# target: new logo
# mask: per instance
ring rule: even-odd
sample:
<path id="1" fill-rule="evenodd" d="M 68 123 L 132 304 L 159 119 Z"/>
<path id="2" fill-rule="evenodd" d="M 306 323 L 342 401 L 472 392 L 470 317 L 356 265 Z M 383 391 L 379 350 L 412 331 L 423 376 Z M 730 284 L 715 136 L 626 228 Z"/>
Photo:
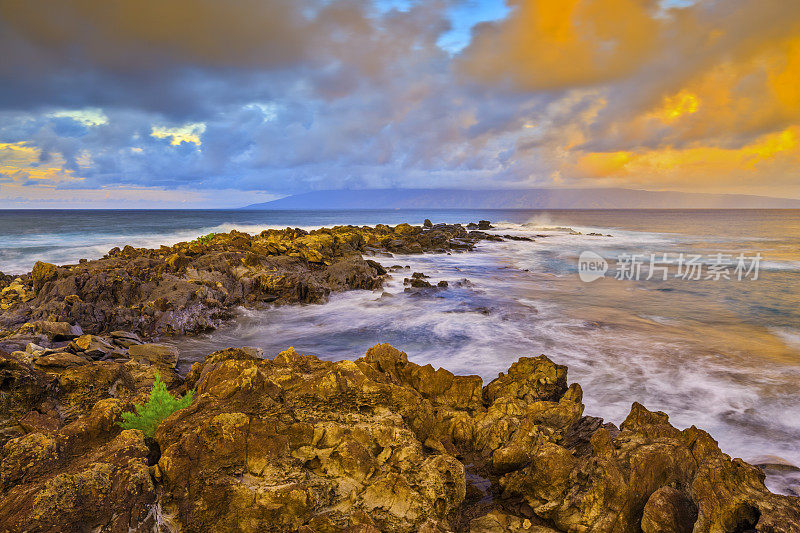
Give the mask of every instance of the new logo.
<path id="1" fill-rule="evenodd" d="M 608 263 L 602 256 L 592 251 L 583 251 L 580 255 L 578 261 L 578 271 L 580 279 L 584 282 L 591 282 L 604 277 L 605 274 L 608 269 Z"/>

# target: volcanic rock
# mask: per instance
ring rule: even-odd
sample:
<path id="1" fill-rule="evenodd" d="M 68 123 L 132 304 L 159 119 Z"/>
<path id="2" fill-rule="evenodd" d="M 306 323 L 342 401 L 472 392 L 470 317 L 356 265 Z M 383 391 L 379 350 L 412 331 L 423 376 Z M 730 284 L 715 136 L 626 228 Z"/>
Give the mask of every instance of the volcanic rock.
<path id="1" fill-rule="evenodd" d="M 293 531 L 309 533 L 364 531 L 567 532 L 800 532 L 800 499 L 768 492 L 761 469 L 725 455 L 707 433 L 694 427 L 682 430 L 673 427 L 665 413 L 650 411 L 636 402 L 620 428 L 583 414 L 581 386 L 567 381 L 567 369 L 544 356 L 522 358 L 484 387 L 479 376 L 457 376 L 444 369 L 412 363 L 404 352 L 382 343 L 355 361 L 330 362 L 288 350 L 266 360 L 256 349 L 226 349 L 195 363 L 183 382 L 163 363 L 88 361 L 62 370 L 44 371 L 14 355 L 0 354 L 5 441 L 0 452 L 0 531 L 152 531 L 157 520 L 181 531 Z M 195 388 L 195 402 L 164 419 L 150 442 L 137 430 L 122 430 L 116 423 L 141 398 L 157 372 L 164 372 L 173 393 Z M 467 467 L 488 484 L 483 490 L 467 482 Z"/>
<path id="2" fill-rule="evenodd" d="M 94 335 L 121 330 L 145 337 L 200 332 L 213 328 L 232 317 L 237 306 L 258 307 L 274 303 L 318 303 L 326 301 L 331 292 L 355 289 L 379 289 L 386 271 L 378 263 L 361 257 L 368 254 L 421 253 L 428 251 L 469 250 L 483 237 L 469 235 L 461 225 L 436 225 L 423 232 L 421 227 L 401 224 L 393 228 L 383 225 L 372 227 L 338 226 L 308 232 L 302 229 L 266 230 L 254 236 L 235 231 L 159 249 L 114 248 L 104 258 L 61 267 L 42 262 L 37 262 L 31 273 L 3 283 L 0 293 L 0 344 L 13 350 L 18 343 L 38 342 L 38 338 L 21 339 L 20 336 L 42 334 L 51 341 L 70 340 L 86 332 Z M 142 339 L 118 336 L 116 345 L 126 348 Z"/>

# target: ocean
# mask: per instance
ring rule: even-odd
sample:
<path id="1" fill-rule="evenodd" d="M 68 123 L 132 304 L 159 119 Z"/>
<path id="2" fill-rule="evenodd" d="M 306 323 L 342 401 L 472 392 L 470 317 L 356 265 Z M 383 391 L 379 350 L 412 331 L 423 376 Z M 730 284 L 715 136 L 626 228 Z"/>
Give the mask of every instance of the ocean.
<path id="1" fill-rule="evenodd" d="M 756 463 L 769 463 L 767 486 L 784 494 L 800 491 L 800 314 L 800 210 L 424 210 L 365 210 L 361 211 L 0 211 L 0 271 L 17 274 L 29 270 L 37 259 L 61 264 L 100 257 L 115 245 L 156 246 L 194 239 L 199 235 L 236 229 L 252 233 L 287 226 L 309 228 L 342 224 L 457 222 L 492 220 L 494 233 L 534 239 L 480 243 L 475 253 L 377 257 L 384 266 L 405 266 L 388 281 L 383 291 L 357 291 L 334 295 L 327 304 L 277 307 L 259 311 L 243 310 L 236 320 L 205 336 L 173 339 L 185 356 L 182 369 L 214 350 L 230 346 L 257 346 L 270 356 L 287 347 L 331 359 L 356 359 L 377 342 L 389 342 L 408 353 L 411 360 L 490 380 L 521 356 L 544 354 L 569 368 L 569 380 L 583 385 L 586 413 L 620 424 L 636 400 L 652 410 L 665 410 L 676 427 L 695 425 L 710 432 L 728 454 Z M 402 278 L 421 271 L 434 281 L 447 280 L 448 290 L 404 294 Z"/>

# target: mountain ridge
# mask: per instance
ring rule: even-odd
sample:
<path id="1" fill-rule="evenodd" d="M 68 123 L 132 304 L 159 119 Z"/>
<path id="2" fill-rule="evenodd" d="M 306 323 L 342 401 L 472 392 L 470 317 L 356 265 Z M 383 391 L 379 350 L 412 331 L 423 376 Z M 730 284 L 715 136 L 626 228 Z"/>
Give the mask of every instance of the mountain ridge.
<path id="1" fill-rule="evenodd" d="M 259 210 L 271 209 L 280 210 L 310 209 L 321 210 L 352 209 L 671 209 L 793 209 L 800 208 L 800 199 L 779 198 L 763 196 L 731 194 L 693 193 L 612 188 L 574 189 L 533 188 L 529 189 L 496 189 L 476 190 L 454 189 L 398 189 L 322 190 L 298 194 L 267 202 L 248 205 L 240 209 Z"/>

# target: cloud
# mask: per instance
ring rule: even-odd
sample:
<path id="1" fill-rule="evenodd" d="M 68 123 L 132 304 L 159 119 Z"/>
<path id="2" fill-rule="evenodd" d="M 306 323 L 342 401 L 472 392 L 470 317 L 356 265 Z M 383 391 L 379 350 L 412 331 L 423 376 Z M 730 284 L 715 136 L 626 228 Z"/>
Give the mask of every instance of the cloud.
<path id="1" fill-rule="evenodd" d="M 795 169 L 800 157 L 800 149 L 793 143 L 780 143 L 794 134 L 800 120 L 800 4 L 778 0 L 704 1 L 667 8 L 666 3 L 619 0 L 573 0 L 556 3 L 533 0 L 515 0 L 513 13 L 503 20 L 478 26 L 473 41 L 458 60 L 459 72 L 480 82 L 518 92 L 549 92 L 559 95 L 548 130 L 536 145 L 519 145 L 515 157 L 535 152 L 544 158 L 553 174 L 579 185 L 589 180 L 642 187 L 725 190 L 726 183 L 740 191 L 796 196 L 800 195 Z M 588 100 L 589 112 L 564 107 L 575 100 Z M 783 145 L 781 150 L 762 149 L 766 145 Z"/>
<path id="2" fill-rule="evenodd" d="M 16 64 L 31 65 L 25 60 L 35 57 L 39 63 L 75 66 L 84 65 L 107 70 L 130 69 L 141 71 L 188 65 L 228 68 L 238 66 L 278 66 L 292 63 L 306 56 L 308 42 L 305 35 L 314 20 L 305 14 L 315 3 L 301 0 L 289 2 L 274 0 L 236 0 L 228 3 L 211 0 L 174 0 L 167 2 L 152 0 L 120 0 L 112 2 L 97 2 L 90 0 L 64 0 L 57 2 L 42 0 L 19 1 L 5 0 L 0 3 L 0 15 L 7 40 L 17 44 Z"/>
<path id="3" fill-rule="evenodd" d="M 84 108 L 86 109 L 68 110 L 63 110 L 55 111 L 49 114 L 50 117 L 61 118 L 69 118 L 85 126 L 97 126 L 109 123 L 108 122 L 108 118 L 102 110 L 98 108 Z"/>
<path id="4" fill-rule="evenodd" d="M 150 136 L 161 139 L 167 138 L 171 139 L 170 144 L 178 146 L 182 143 L 192 143 L 198 146 L 202 146 L 201 136 L 207 127 L 204 123 L 189 123 L 174 127 L 158 126 L 153 125 Z"/>
<path id="5" fill-rule="evenodd" d="M 0 0 L 0 46 L 9 52 L 0 67 L 0 169 L 7 192 L 0 203 L 27 195 L 43 200 L 101 198 L 87 191 L 134 191 L 143 202 L 162 191 L 174 191 L 198 205 L 208 205 L 224 190 L 226 206 L 235 198 L 262 197 L 338 187 L 496 187 L 609 185 L 688 190 L 732 191 L 800 197 L 796 170 L 800 155 L 796 141 L 800 117 L 800 3 L 775 0 L 660 2 L 653 0 L 512 0 L 507 8 L 464 15 L 474 0 L 383 2 L 356 0 L 121 1 L 108 3 L 71 0 L 59 2 Z M 475 21 L 469 45 L 451 43 L 455 30 L 462 41 Z"/>
<path id="6" fill-rule="evenodd" d="M 624 77 L 639 68 L 657 49 L 660 21 L 656 15 L 660 8 L 655 0 L 563 0 L 556 2 L 533 0 L 511 0 L 512 14 L 502 21 L 485 23 L 480 26 L 466 52 L 468 59 L 462 65 L 469 74 L 491 81 L 506 80 L 531 90 L 555 90 L 598 83 L 610 79 Z"/>

